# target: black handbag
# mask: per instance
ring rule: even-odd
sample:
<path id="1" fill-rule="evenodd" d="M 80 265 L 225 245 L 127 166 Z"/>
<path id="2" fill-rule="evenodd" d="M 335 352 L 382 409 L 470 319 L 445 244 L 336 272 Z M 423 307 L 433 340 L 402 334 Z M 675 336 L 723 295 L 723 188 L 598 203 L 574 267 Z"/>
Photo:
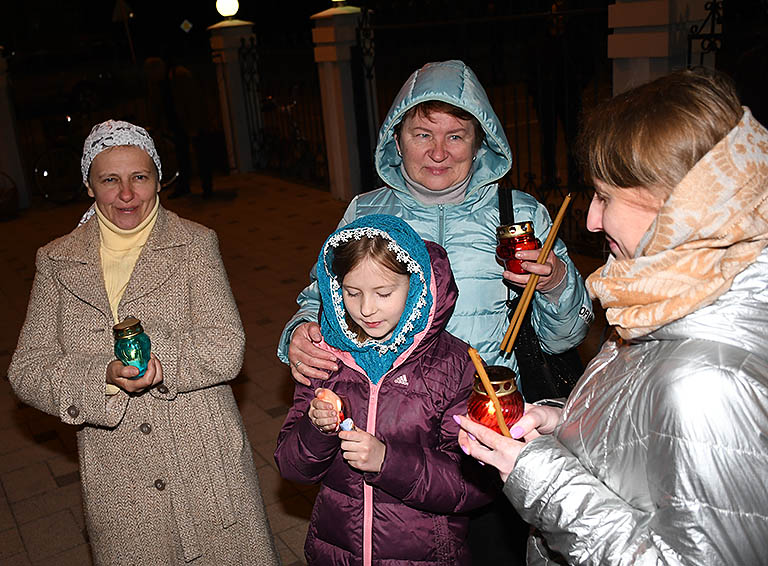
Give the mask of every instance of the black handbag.
<path id="1" fill-rule="evenodd" d="M 559 354 L 551 354 L 542 350 L 540 342 L 531 323 L 531 312 L 529 308 L 525 315 L 513 349 L 518 365 L 521 392 L 526 402 L 531 403 L 540 400 L 567 397 L 580 377 L 584 369 L 576 347 Z M 514 223 L 511 189 L 498 188 L 500 225 L 508 225 Z M 511 284 L 504 280 L 508 298 L 506 304 L 509 310 L 508 317 L 512 316 L 520 299 L 519 290 L 515 299 L 511 299 Z"/>

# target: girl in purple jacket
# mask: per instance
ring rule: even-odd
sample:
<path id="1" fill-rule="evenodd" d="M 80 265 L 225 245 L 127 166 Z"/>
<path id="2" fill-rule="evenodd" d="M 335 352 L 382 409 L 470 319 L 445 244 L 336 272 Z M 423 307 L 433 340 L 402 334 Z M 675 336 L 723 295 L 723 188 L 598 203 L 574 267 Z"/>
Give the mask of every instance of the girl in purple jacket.
<path id="1" fill-rule="evenodd" d="M 467 344 L 445 331 L 458 294 L 445 250 L 437 244 L 423 241 L 403 220 L 387 215 L 364 216 L 333 233 L 324 244 L 318 258 L 318 283 L 322 299 L 320 322 L 325 342 L 319 344 L 340 358 L 339 370 L 307 387 L 297 383 L 293 405 L 279 435 L 275 458 L 283 478 L 302 483 L 321 482 L 304 547 L 309 565 L 440 565 L 469 564 L 466 512 L 492 500 L 493 483 L 463 455 L 457 443 L 458 428 L 451 416 L 466 413 L 475 370 L 467 353 Z M 319 386 L 330 389 L 344 401 L 344 413 L 357 424 L 352 431 L 338 430 L 339 416 L 332 404 L 317 398 L 325 393 Z"/>

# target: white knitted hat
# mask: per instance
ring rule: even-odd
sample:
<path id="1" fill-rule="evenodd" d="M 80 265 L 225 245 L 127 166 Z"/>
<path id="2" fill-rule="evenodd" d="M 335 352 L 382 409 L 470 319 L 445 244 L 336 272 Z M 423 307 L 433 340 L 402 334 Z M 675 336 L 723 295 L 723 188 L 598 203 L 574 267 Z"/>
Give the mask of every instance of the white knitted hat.
<path id="1" fill-rule="evenodd" d="M 153 141 L 148 132 L 143 128 L 124 121 L 108 120 L 94 126 L 85 141 L 81 161 L 81 169 L 83 184 L 88 186 L 88 175 L 92 162 L 97 155 L 109 147 L 132 145 L 142 148 L 152 159 L 158 171 L 158 181 L 162 180 L 161 162 Z"/>

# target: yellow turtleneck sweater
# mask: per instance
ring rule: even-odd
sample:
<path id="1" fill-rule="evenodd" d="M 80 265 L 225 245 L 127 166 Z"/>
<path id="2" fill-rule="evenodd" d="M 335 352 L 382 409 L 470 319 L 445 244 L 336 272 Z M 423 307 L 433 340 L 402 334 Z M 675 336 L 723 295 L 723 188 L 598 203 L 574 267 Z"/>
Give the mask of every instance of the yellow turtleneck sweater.
<path id="1" fill-rule="evenodd" d="M 136 227 L 130 230 L 123 230 L 112 223 L 99 209 L 97 204 L 96 210 L 101 238 L 100 252 L 103 276 L 111 309 L 115 323 L 119 322 L 118 317 L 118 306 L 127 286 L 137 260 L 151 232 L 156 220 L 159 207 L 159 198 L 157 198 L 154 206 L 149 215 Z"/>

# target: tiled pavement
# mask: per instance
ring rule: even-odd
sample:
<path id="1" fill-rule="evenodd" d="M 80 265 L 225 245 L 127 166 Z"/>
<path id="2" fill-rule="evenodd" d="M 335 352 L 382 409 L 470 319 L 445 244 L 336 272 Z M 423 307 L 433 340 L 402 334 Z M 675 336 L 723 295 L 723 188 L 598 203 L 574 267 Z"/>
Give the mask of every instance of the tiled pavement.
<path id="1" fill-rule="evenodd" d="M 163 200 L 165 207 L 217 230 L 224 259 L 247 334 L 246 361 L 240 377 L 232 383 L 252 446 L 268 514 L 283 564 L 304 564 L 302 547 L 316 488 L 289 483 L 279 477 L 272 456 L 276 438 L 292 396 L 292 383 L 287 368 L 275 357 L 276 343 L 285 322 L 295 310 L 295 297 L 307 280 L 309 270 L 325 237 L 334 229 L 346 205 L 332 199 L 327 192 L 261 175 L 254 174 L 216 178 L 217 198 L 205 202 L 197 193 L 179 200 Z M 82 514 L 74 428 L 17 401 L 6 379 L 0 379 L 0 565 L 86 566 L 91 564 Z M 17 218 L 0 224 L 0 314 L 0 376 L 5 376 L 24 316 L 34 271 L 35 249 L 72 229 L 89 202 L 83 201 L 57 208 L 40 205 L 26 211 Z M 582 349 L 584 357 L 593 353 L 601 331 L 598 326 Z M 585 274 L 598 265 L 596 259 L 578 257 L 576 262 Z"/>

